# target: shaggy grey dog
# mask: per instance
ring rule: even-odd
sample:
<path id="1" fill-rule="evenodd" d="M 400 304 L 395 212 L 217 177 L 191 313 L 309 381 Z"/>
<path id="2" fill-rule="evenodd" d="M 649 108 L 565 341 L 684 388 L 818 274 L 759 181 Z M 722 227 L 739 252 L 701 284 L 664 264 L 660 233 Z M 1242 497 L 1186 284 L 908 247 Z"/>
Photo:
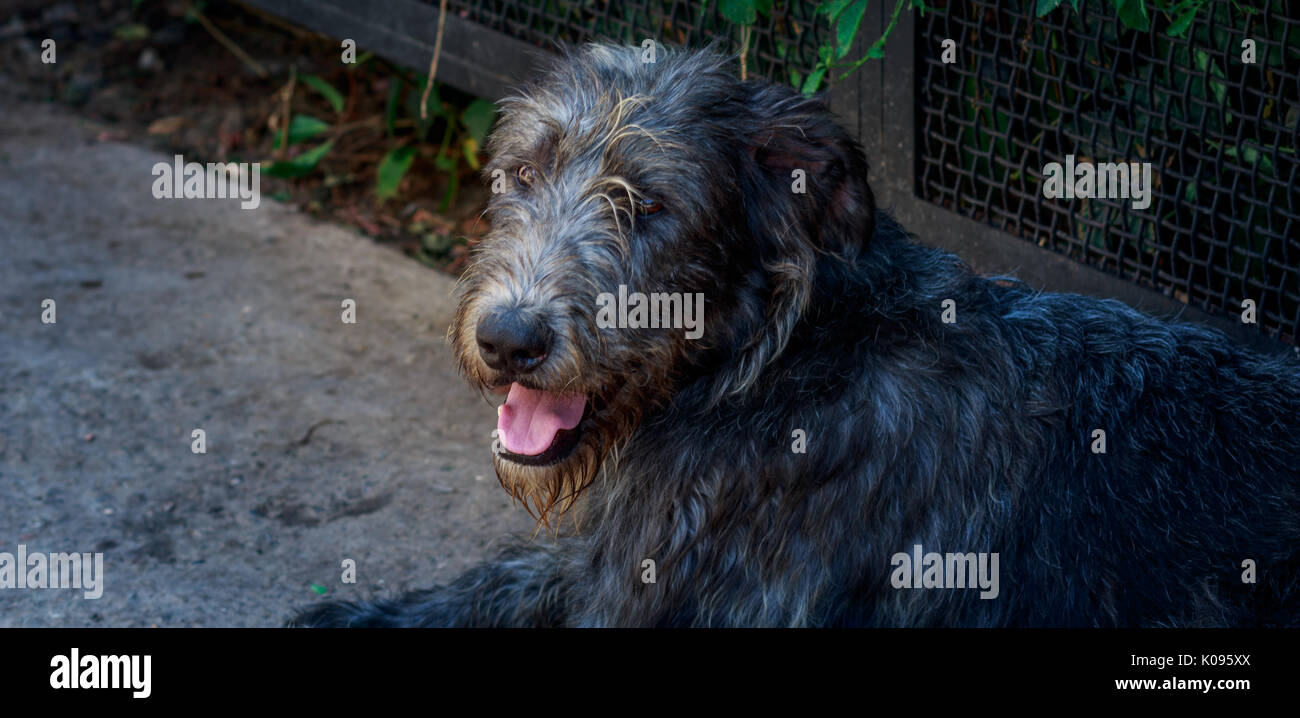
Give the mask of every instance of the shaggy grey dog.
<path id="1" fill-rule="evenodd" d="M 920 246 L 873 202 L 862 151 L 817 100 L 780 86 L 737 80 L 716 54 L 660 51 L 651 63 L 640 48 L 592 46 L 562 56 L 538 82 L 507 101 L 491 140 L 491 233 L 474 251 L 450 337 L 464 373 L 476 387 L 507 392 L 495 461 L 501 483 L 555 534 L 514 548 L 443 587 L 365 604 L 326 603 L 291 621 L 304 626 L 1242 626 L 1295 624 L 1300 609 L 1300 367 L 1292 358 L 1252 355 L 1209 329 L 1154 320 L 1113 301 L 1038 293 L 1015 282 L 977 277 L 955 256 Z M 642 293 L 668 320 L 702 294 L 698 330 L 648 325 L 629 311 L 610 327 L 608 299 Z"/>

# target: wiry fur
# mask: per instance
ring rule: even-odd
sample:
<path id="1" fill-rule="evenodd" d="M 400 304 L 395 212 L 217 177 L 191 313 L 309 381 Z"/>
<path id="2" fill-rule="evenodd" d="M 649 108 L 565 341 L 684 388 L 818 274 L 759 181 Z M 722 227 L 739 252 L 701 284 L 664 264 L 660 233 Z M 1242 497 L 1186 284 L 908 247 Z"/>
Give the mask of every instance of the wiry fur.
<path id="1" fill-rule="evenodd" d="M 640 49 L 594 46 L 565 56 L 536 84 L 508 102 L 489 146 L 510 187 L 490 201 L 491 234 L 474 252 L 451 339 L 468 379 L 484 388 L 503 381 L 478 358 L 472 333 L 481 313 L 504 304 L 544 320 L 558 340 L 542 369 L 522 380 L 540 390 L 582 392 L 594 402 L 578 452 L 557 467 L 535 468 L 496 460 L 502 483 L 551 524 L 576 496 L 581 530 L 513 549 L 446 586 L 389 601 L 323 604 L 296 617 L 296 625 L 411 626 L 944 626 L 1240 626 L 1296 624 L 1300 612 L 1300 367 L 1292 358 L 1254 355 L 1209 329 L 1154 320 L 1116 302 L 1035 292 L 1018 283 L 977 277 L 953 255 L 920 246 L 872 201 L 861 151 L 816 100 L 782 87 L 737 81 L 713 54 L 660 52 L 657 63 L 642 64 Z M 1001 595 L 984 601 L 972 590 L 898 590 L 889 585 L 891 555 L 919 544 L 931 552 L 999 552 Z M 696 342 L 673 330 L 598 329 L 595 296 L 621 284 L 636 291 L 705 292 L 705 332 Z M 664 212 L 637 218 L 629 201 L 639 193 L 662 200 Z M 516 187 L 512 175 L 525 162 L 538 171 L 534 188 Z M 1258 584 L 1242 584 L 1242 561 L 1258 563 Z M 795 169 L 806 170 L 808 193 L 790 192 Z M 657 562 L 657 583 L 642 583 L 644 559 Z M 1095 429 L 1106 431 L 1107 453 L 1090 451 Z M 807 453 L 791 451 L 796 428 L 807 432 Z M 955 301 L 956 323 L 940 320 L 946 298 Z"/>

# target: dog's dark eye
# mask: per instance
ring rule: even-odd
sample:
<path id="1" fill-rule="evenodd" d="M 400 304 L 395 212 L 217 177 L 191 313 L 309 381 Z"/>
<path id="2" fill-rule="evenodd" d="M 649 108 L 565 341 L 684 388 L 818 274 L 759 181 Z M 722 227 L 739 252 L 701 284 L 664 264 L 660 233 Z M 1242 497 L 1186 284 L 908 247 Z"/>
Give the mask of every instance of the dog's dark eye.
<path id="1" fill-rule="evenodd" d="M 517 170 L 516 175 L 517 183 L 524 188 L 531 188 L 535 182 L 536 176 L 536 170 L 532 167 L 528 165 L 521 165 Z"/>
<path id="2" fill-rule="evenodd" d="M 634 202 L 637 213 L 641 215 L 652 215 L 664 209 L 661 203 L 651 198 L 642 196 L 644 197 L 637 198 Z"/>

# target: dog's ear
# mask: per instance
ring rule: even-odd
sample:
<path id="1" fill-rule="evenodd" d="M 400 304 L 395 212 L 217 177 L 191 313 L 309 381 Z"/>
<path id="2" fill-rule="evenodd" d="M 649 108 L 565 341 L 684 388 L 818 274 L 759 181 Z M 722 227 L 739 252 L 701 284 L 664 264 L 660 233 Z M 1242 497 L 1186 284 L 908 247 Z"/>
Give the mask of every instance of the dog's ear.
<path id="1" fill-rule="evenodd" d="M 832 117 L 823 97 L 806 97 L 790 87 L 760 83 L 745 85 L 751 127 L 746 140 L 753 168 L 761 175 L 750 179 L 758 186 L 752 187 L 760 196 L 770 192 L 785 193 L 769 205 L 797 213 L 808 239 L 819 249 L 834 251 L 868 242 L 874 229 L 875 202 L 867 182 L 867 164 L 859 144 Z"/>
<path id="2" fill-rule="evenodd" d="M 870 239 L 874 226 L 875 202 L 866 181 L 867 165 L 858 144 L 833 120 L 822 98 L 807 98 L 791 88 L 760 83 L 740 83 L 734 98 L 742 103 L 739 135 L 729 139 L 744 143 L 736 178 L 743 198 L 743 219 L 754 242 L 752 247 L 765 279 L 753 298 L 750 329 L 730 371 L 720 374 L 714 393 L 715 398 L 742 392 L 756 380 L 765 366 L 783 351 L 811 296 L 819 253 L 851 254 Z"/>

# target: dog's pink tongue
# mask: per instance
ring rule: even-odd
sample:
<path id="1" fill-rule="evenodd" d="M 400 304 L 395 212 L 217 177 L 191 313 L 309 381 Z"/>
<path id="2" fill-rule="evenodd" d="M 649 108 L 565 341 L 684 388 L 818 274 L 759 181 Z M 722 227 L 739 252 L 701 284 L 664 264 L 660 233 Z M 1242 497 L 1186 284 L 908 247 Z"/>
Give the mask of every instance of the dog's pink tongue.
<path id="1" fill-rule="evenodd" d="M 585 408 L 585 398 L 581 395 L 564 395 L 530 389 L 515 383 L 510 386 L 508 397 L 498 417 L 498 434 L 506 450 L 516 454 L 531 456 L 541 454 L 551 446 L 558 431 L 562 429 L 572 429 L 580 422 Z"/>

